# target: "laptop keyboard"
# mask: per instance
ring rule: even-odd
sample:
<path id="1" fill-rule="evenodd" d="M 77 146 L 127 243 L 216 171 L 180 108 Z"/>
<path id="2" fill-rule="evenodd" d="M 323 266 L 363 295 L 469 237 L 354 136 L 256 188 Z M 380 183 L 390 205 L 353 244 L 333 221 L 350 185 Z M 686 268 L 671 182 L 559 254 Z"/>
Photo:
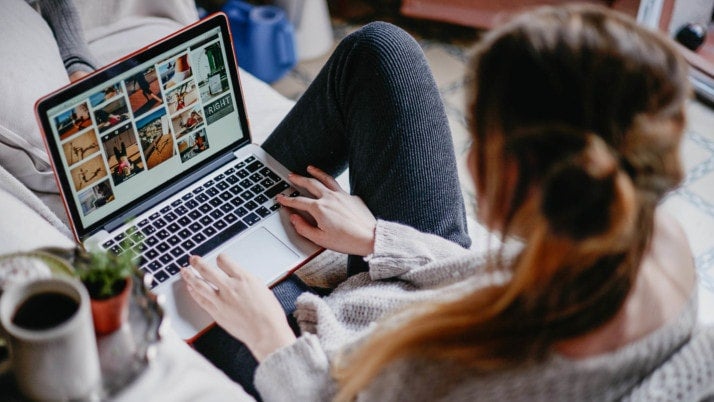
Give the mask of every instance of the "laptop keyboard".
<path id="1" fill-rule="evenodd" d="M 121 233 L 105 241 L 101 246 L 115 253 L 135 252 L 140 269 L 153 275 L 152 288 L 180 272 L 180 268 L 186 265 L 189 255 L 203 255 L 229 239 L 275 213 L 281 206 L 275 202 L 275 196 L 281 193 L 295 197 L 298 192 L 254 156 L 249 156 L 174 201 Z"/>

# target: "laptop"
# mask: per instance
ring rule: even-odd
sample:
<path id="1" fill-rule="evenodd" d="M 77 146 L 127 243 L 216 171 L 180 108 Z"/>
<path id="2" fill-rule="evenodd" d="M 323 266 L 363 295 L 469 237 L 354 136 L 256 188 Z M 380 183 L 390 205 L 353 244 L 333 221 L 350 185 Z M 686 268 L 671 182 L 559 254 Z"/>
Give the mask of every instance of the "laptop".
<path id="1" fill-rule="evenodd" d="M 288 170 L 252 142 L 227 17 L 219 13 L 201 20 L 39 100 L 35 109 L 74 235 L 86 247 L 100 247 L 116 253 L 133 252 L 141 270 L 150 274 L 152 291 L 162 299 L 166 317 L 182 339 L 191 341 L 211 326 L 213 320 L 189 295 L 178 273 L 190 255 L 201 255 L 215 265 L 215 257 L 222 252 L 272 286 L 319 252 L 320 248 L 298 235 L 289 222 L 287 212 L 274 201 L 277 194 L 296 196 L 300 192 L 286 181 Z"/>

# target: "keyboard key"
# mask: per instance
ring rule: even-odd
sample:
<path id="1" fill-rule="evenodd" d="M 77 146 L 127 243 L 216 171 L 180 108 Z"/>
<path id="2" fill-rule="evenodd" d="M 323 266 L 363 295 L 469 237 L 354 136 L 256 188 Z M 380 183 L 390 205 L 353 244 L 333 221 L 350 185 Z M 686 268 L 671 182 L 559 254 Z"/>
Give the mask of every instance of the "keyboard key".
<path id="1" fill-rule="evenodd" d="M 155 220 L 154 219 L 153 225 L 158 229 L 165 227 L 168 224 L 163 219 L 159 218 Z"/>
<path id="2" fill-rule="evenodd" d="M 280 182 L 263 193 L 267 196 L 267 197 L 272 198 L 276 196 L 282 192 L 290 187 L 289 184 L 283 181 L 280 181 Z"/>
<path id="3" fill-rule="evenodd" d="M 256 160 L 256 157 L 252 155 L 248 157 L 243 161 L 247 164 L 248 164 Z"/>
<path id="4" fill-rule="evenodd" d="M 256 184 L 249 189 L 254 193 L 258 194 L 262 193 L 264 189 L 261 185 L 257 184 Z"/>
<path id="5" fill-rule="evenodd" d="M 226 190 L 229 186 L 229 184 L 223 181 L 219 183 L 215 186 L 220 190 Z"/>
<path id="6" fill-rule="evenodd" d="M 259 204 L 263 204 L 269 201 L 269 199 L 266 195 L 262 194 L 260 194 L 255 198 L 255 202 L 256 202 Z"/>
<path id="7" fill-rule="evenodd" d="M 147 261 L 150 261 L 158 257 L 159 253 L 155 250 L 153 249 L 149 249 L 144 252 L 143 255 Z"/>
<path id="8" fill-rule="evenodd" d="M 163 282 L 169 279 L 169 275 L 165 272 L 162 270 L 153 273 L 154 279 L 155 279 L 160 282 Z"/>
<path id="9" fill-rule="evenodd" d="M 253 198 L 254 196 L 254 194 L 248 190 L 247 190 L 240 194 L 240 195 L 243 199 L 247 201 Z"/>
<path id="10" fill-rule="evenodd" d="M 246 215 L 249 211 L 244 207 L 238 207 L 240 208 L 236 209 L 235 214 L 240 217 L 242 217 Z"/>
<path id="11" fill-rule="evenodd" d="M 199 209 L 201 212 L 206 213 L 210 212 L 212 210 L 212 206 L 208 204 L 204 204 L 200 206 Z M 215 201 L 213 200 L 212 200 L 210 201 Z"/>
<path id="12" fill-rule="evenodd" d="M 239 183 L 241 187 L 248 188 L 253 185 L 253 182 L 249 179 L 245 179 Z"/>
<path id="13" fill-rule="evenodd" d="M 180 244 L 182 245 L 180 246 L 184 248 L 185 249 L 193 249 L 196 245 L 193 241 L 189 239 Z"/>
<path id="14" fill-rule="evenodd" d="M 222 198 L 214 198 L 210 200 L 209 203 L 211 205 L 214 207 L 218 207 L 219 206 L 224 202 L 220 199 Z M 206 212 L 208 211 L 203 211 Z"/>
<path id="15" fill-rule="evenodd" d="M 169 245 L 165 242 L 161 242 L 163 243 L 159 243 L 155 248 L 161 253 L 163 253 L 169 250 L 170 249 Z"/>
<path id="16" fill-rule="evenodd" d="M 203 193 L 201 194 L 200 194 L 194 199 L 196 200 L 200 203 L 202 203 L 206 202 L 209 198 L 209 196 Z"/>
<path id="17" fill-rule="evenodd" d="M 281 206 L 282 205 L 275 203 L 277 204 L 274 204 L 269 208 L 271 211 L 275 211 L 279 209 Z"/>
<path id="18" fill-rule="evenodd" d="M 233 194 L 232 194 L 228 191 L 224 191 L 219 195 L 220 199 L 225 200 L 223 201 L 228 201 L 233 198 Z"/>
<path id="19" fill-rule="evenodd" d="M 212 227 L 207 227 L 201 232 L 205 235 L 209 238 L 210 238 L 217 233 L 217 230 Z"/>
<path id="20" fill-rule="evenodd" d="M 170 254 L 176 258 L 177 258 L 181 257 L 184 253 L 183 249 L 180 248 L 180 247 L 176 247 L 170 250 Z"/>
<path id="21" fill-rule="evenodd" d="M 262 206 L 255 211 L 258 215 L 259 215 L 264 218 L 270 215 L 271 213 L 271 211 L 270 210 Z"/>
<path id="22" fill-rule="evenodd" d="M 203 186 L 199 186 L 195 188 L 192 191 L 193 194 L 198 194 L 204 190 L 204 188 Z"/>
<path id="23" fill-rule="evenodd" d="M 164 215 L 164 219 L 168 222 L 172 222 L 176 220 L 177 219 L 177 215 L 172 212 L 170 212 Z"/>
<path id="24" fill-rule="evenodd" d="M 126 235 L 124 233 L 120 233 L 114 237 L 114 240 L 118 242 L 119 242 L 126 238 Z"/>
<path id="25" fill-rule="evenodd" d="M 226 181 L 230 184 L 234 184 L 238 182 L 240 180 L 235 176 L 228 176 L 226 179 Z"/>
<path id="26" fill-rule="evenodd" d="M 175 208 L 176 207 L 180 205 L 183 201 L 181 199 L 177 199 L 173 201 L 170 205 Z"/>
<path id="27" fill-rule="evenodd" d="M 147 270 L 152 273 L 155 272 L 161 268 L 161 265 L 156 261 L 152 261 L 145 265 L 144 265 L 143 269 Z"/>
<path id="28" fill-rule="evenodd" d="M 178 237 L 181 239 L 186 239 L 190 237 L 192 233 L 191 231 L 187 229 L 184 229 L 178 233 Z"/>
<path id="29" fill-rule="evenodd" d="M 173 224 L 168 225 L 166 229 L 171 233 L 175 233 L 179 231 L 181 228 L 181 226 L 180 225 L 176 223 L 171 223 Z"/>
<path id="30" fill-rule="evenodd" d="M 254 201 L 250 201 L 245 204 L 245 208 L 249 209 L 247 210 L 252 210 L 256 209 L 259 205 L 255 202 Z"/>
<path id="31" fill-rule="evenodd" d="M 170 236 L 171 235 L 167 230 L 163 229 L 158 232 L 157 232 L 155 236 L 161 240 L 163 240 Z"/>
<path id="32" fill-rule="evenodd" d="M 205 226 L 207 226 L 213 222 L 213 220 L 210 216 L 206 215 L 208 216 L 204 216 L 198 221 Z"/>
<path id="33" fill-rule="evenodd" d="M 209 180 L 207 181 L 203 184 L 204 189 L 205 188 L 209 188 L 214 184 L 213 180 Z"/>
<path id="34" fill-rule="evenodd" d="M 196 210 L 192 211 L 187 215 L 192 219 L 195 220 L 200 218 L 202 215 L 200 211 Z M 209 209 L 210 211 L 210 207 L 209 205 Z"/>
<path id="35" fill-rule="evenodd" d="M 192 237 L 191 240 L 192 240 L 197 244 L 199 244 L 206 240 L 206 238 L 202 233 L 198 233 Z"/>
<path id="36" fill-rule="evenodd" d="M 203 226 L 197 222 L 193 222 L 189 227 L 189 228 L 193 233 L 197 232 L 201 230 Z"/>
<path id="37" fill-rule="evenodd" d="M 160 213 L 164 214 L 168 213 L 171 209 L 171 207 L 167 205 L 167 206 L 164 207 L 160 209 Z"/>
<path id="38" fill-rule="evenodd" d="M 192 209 L 198 208 L 197 207 L 201 204 L 195 200 L 190 200 L 185 204 L 187 208 Z"/>
<path id="39" fill-rule="evenodd" d="M 263 179 L 260 183 L 263 187 L 268 188 L 272 187 L 275 183 L 272 179 L 268 178 Z"/>
<path id="40" fill-rule="evenodd" d="M 238 220 L 238 219 L 235 214 L 230 213 L 230 214 L 225 215 L 224 219 L 228 224 L 232 224 L 234 222 Z"/>
<path id="41" fill-rule="evenodd" d="M 168 265 L 165 270 L 171 275 L 175 275 L 179 273 L 180 272 L 180 268 L 176 263 L 172 263 Z"/>
<path id="42" fill-rule="evenodd" d="M 256 214 L 254 213 L 250 213 L 243 218 L 243 223 L 244 221 L 247 225 L 251 226 L 258 222 L 261 218 Z"/>
<path id="43" fill-rule="evenodd" d="M 141 228 L 149 224 L 149 220 L 147 219 L 142 219 L 137 225 Z"/>
<path id="44" fill-rule="evenodd" d="M 192 198 L 193 197 L 193 193 L 188 193 L 184 195 L 180 198 L 184 201 L 186 201 Z"/>
<path id="45" fill-rule="evenodd" d="M 237 197 L 233 199 L 232 198 L 231 202 L 233 205 L 237 207 L 243 204 L 243 202 L 244 202 L 242 198 Z"/>
<path id="46" fill-rule="evenodd" d="M 173 261 L 174 257 L 170 254 L 166 253 L 168 254 L 161 255 L 158 260 L 159 261 L 164 265 L 166 265 Z"/>
<path id="47" fill-rule="evenodd" d="M 225 213 L 229 213 L 232 212 L 235 207 L 232 203 L 224 203 L 219 209 Z"/>
<path id="48" fill-rule="evenodd" d="M 174 211 L 178 216 L 182 216 L 186 214 L 189 210 L 184 206 L 182 205 L 174 210 Z"/>
<path id="49" fill-rule="evenodd" d="M 217 229 L 218 231 L 222 230 L 227 227 L 227 224 L 222 220 L 217 220 L 213 225 L 213 227 Z"/>
<path id="50" fill-rule="evenodd" d="M 175 235 L 170 237 L 166 240 L 168 244 L 174 246 L 179 243 L 180 243 L 181 239 L 177 236 Z"/>
<path id="51" fill-rule="evenodd" d="M 114 254 L 119 255 L 123 250 L 123 248 L 119 245 L 117 244 L 109 248 L 109 251 L 113 253 Z"/>
<path id="52" fill-rule="evenodd" d="M 257 183 L 263 180 L 264 176 L 259 173 L 253 173 L 250 177 L 249 175 L 250 180 L 251 180 L 255 183 Z"/>
<path id="53" fill-rule="evenodd" d="M 142 229 L 141 230 L 144 235 L 148 237 L 149 236 L 156 232 L 157 229 L 152 225 L 148 225 L 150 226 L 147 226 Z"/>
<path id="54" fill-rule="evenodd" d="M 149 216 L 149 220 L 152 221 L 160 218 L 161 216 L 161 214 L 157 212 L 155 212 Z"/>
<path id="55" fill-rule="evenodd" d="M 246 224 L 240 221 L 239 221 L 234 224 L 228 227 L 223 231 L 215 237 L 211 238 L 206 242 L 190 251 L 190 255 L 197 255 L 202 256 L 211 251 L 224 242 L 248 228 Z"/>
<path id="56" fill-rule="evenodd" d="M 177 221 L 179 225 L 183 226 L 184 227 L 188 226 L 191 222 L 191 218 L 190 220 L 189 217 L 182 217 Z"/>
<path id="57" fill-rule="evenodd" d="M 217 219 L 221 218 L 224 214 L 221 210 L 216 209 L 209 214 L 213 219 Z"/>
<path id="58" fill-rule="evenodd" d="M 252 173 L 265 166 L 259 161 L 254 161 L 256 162 L 250 163 L 247 167 L 246 165 L 246 170 L 247 170 Z"/>
<path id="59" fill-rule="evenodd" d="M 251 173 L 244 169 L 242 169 L 237 172 L 237 176 L 242 179 L 243 179 L 249 176 L 250 174 Z"/>
<path id="60" fill-rule="evenodd" d="M 114 240 L 112 239 L 108 239 L 110 240 L 105 241 L 102 245 L 103 248 L 107 249 L 114 245 Z"/>
<path id="61" fill-rule="evenodd" d="M 205 194 L 206 194 L 210 197 L 212 197 L 218 194 L 219 192 L 219 190 L 215 188 L 210 188 L 206 190 Z"/>

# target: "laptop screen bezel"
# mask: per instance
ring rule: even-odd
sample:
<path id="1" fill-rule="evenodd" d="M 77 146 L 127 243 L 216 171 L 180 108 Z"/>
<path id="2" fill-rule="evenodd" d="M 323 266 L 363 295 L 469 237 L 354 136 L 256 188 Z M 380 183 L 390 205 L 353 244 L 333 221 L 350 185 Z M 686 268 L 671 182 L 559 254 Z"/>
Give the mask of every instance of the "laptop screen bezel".
<path id="1" fill-rule="evenodd" d="M 35 106 L 36 115 L 58 185 L 68 213 L 74 234 L 80 242 L 103 228 L 110 222 L 115 221 L 139 205 L 158 195 L 178 182 L 196 173 L 224 155 L 232 153 L 239 148 L 248 144 L 252 141 L 249 129 L 244 100 L 237 67 L 237 61 L 227 17 L 224 13 L 218 12 L 198 21 L 170 35 L 156 41 L 98 70 L 78 81 L 70 84 L 38 100 Z M 235 140 L 218 153 L 163 183 L 107 216 L 85 227 L 80 216 L 79 206 L 72 195 L 71 185 L 67 173 L 57 174 L 63 168 L 60 155 L 60 146 L 52 133 L 51 122 L 48 112 L 53 106 L 60 104 L 109 81 L 129 70 L 173 49 L 179 49 L 181 44 L 195 37 L 217 28 L 220 28 L 226 54 L 226 62 L 237 106 L 241 129 L 245 135 Z"/>

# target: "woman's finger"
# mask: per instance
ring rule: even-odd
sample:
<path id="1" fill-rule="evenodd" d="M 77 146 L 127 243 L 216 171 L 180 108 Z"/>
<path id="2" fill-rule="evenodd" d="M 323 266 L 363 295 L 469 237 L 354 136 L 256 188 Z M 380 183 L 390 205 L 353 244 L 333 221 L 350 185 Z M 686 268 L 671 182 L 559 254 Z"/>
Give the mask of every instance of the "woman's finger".
<path id="1" fill-rule="evenodd" d="M 324 232 L 318 228 L 308 222 L 301 216 L 297 214 L 293 214 L 290 216 L 290 220 L 294 227 L 297 233 L 311 241 L 316 244 L 320 245 L 324 244 L 322 242 L 324 236 Z"/>
<path id="2" fill-rule="evenodd" d="M 277 195 L 276 200 L 283 206 L 291 208 L 295 210 L 307 212 L 310 210 L 316 201 L 316 200 L 306 197 L 299 196 L 293 197 L 287 197 L 281 194 Z"/>
<path id="3" fill-rule="evenodd" d="M 327 190 L 327 187 L 317 179 L 305 177 L 291 172 L 288 176 L 289 181 L 293 184 L 306 190 L 312 195 L 318 198 L 321 198 Z"/>
<path id="4" fill-rule="evenodd" d="M 215 299 L 217 296 L 216 290 L 203 280 L 195 275 L 190 268 L 181 268 L 181 274 L 186 284 L 188 290 L 192 296 L 205 310 L 210 311 L 215 310 Z"/>
<path id="5" fill-rule="evenodd" d="M 189 259 L 189 263 L 198 273 L 203 279 L 207 281 L 211 284 L 215 286 L 215 288 L 220 288 L 223 283 L 227 280 L 228 276 L 225 272 L 213 268 L 206 263 L 201 257 L 195 256 L 191 256 Z"/>
<path id="6" fill-rule="evenodd" d="M 220 253 L 217 258 L 217 266 L 230 277 L 235 279 L 242 280 L 246 278 L 250 274 L 241 267 L 235 262 L 225 255 L 226 254 Z"/>
<path id="7" fill-rule="evenodd" d="M 318 180 L 327 188 L 333 191 L 343 192 L 343 190 L 338 182 L 332 176 L 320 169 L 310 164 L 307 168 L 308 173 Z"/>

